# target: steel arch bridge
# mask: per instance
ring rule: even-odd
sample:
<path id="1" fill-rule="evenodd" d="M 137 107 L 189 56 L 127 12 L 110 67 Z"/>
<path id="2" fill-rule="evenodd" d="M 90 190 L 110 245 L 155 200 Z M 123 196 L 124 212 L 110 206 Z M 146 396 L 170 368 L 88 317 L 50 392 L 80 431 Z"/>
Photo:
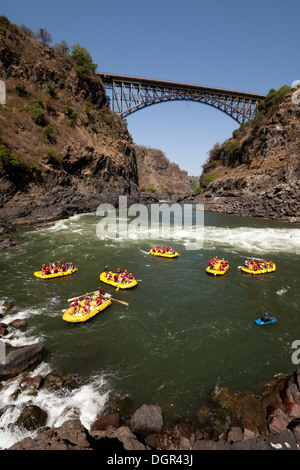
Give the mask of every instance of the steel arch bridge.
<path id="1" fill-rule="evenodd" d="M 112 110 L 123 118 L 141 109 L 161 102 L 187 100 L 206 104 L 220 110 L 228 115 L 240 124 L 246 121 L 252 120 L 258 111 L 258 102 L 265 98 L 265 95 L 250 93 L 197 85 L 160 80 L 104 73 L 96 73 L 101 79 L 106 88 L 112 90 Z"/>

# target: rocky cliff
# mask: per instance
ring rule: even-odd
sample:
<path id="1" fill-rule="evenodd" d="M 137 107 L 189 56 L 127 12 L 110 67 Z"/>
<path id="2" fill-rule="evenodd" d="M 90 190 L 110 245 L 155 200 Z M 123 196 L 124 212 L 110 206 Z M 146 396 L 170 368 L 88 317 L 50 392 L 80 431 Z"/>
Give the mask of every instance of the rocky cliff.
<path id="1" fill-rule="evenodd" d="M 141 191 L 146 194 L 151 193 L 161 197 L 172 198 L 176 198 L 183 195 L 188 195 L 192 193 L 190 185 L 190 179 L 187 172 L 185 170 L 181 170 L 177 164 L 170 162 L 163 152 L 157 149 L 151 149 L 141 146 L 136 146 L 136 154 L 139 179 L 139 186 Z"/>
<path id="2" fill-rule="evenodd" d="M 293 99 L 295 90 L 291 90 L 287 87 L 283 87 L 277 91 L 272 89 L 260 106 L 259 113 L 253 121 L 243 125 L 233 133 L 233 137 L 222 144 L 218 144 L 211 150 L 209 158 L 203 169 L 200 179 L 201 192 L 196 201 L 205 204 L 205 209 L 253 217 L 262 217 L 300 223 L 300 188 L 299 184 L 300 172 L 300 107 L 297 100 Z"/>
<path id="3" fill-rule="evenodd" d="M 36 35 L 25 27 L 19 27 L 12 23 L 4 16 L 0 16 L 0 78 L 6 86 L 6 104 L 0 105 L 0 226 L 15 226 L 52 220 L 78 213 L 94 211 L 103 201 L 118 206 L 119 195 L 128 195 L 128 203 L 148 201 L 156 194 L 179 195 L 190 193 L 190 189 L 187 174 L 166 159 L 162 152 L 149 150 L 134 145 L 131 136 L 121 118 L 111 111 L 102 81 L 95 73 L 95 67 L 87 50 L 77 45 L 70 50 L 63 42 L 52 47 L 36 39 Z"/>
<path id="4" fill-rule="evenodd" d="M 73 57 L 65 45 L 48 46 L 36 40 L 4 17 L 0 17 L 0 78 L 4 81 L 6 88 L 6 104 L 0 105 L 0 202 L 2 223 L 6 221 L 13 224 L 37 222 L 63 217 L 79 212 L 94 211 L 101 202 L 108 201 L 114 204 L 120 193 L 134 197 L 138 195 L 138 176 L 134 146 L 130 135 L 121 119 L 109 110 L 107 98 L 103 84 L 92 68 L 86 71 L 78 63 L 78 57 Z M 88 57 L 88 53 L 82 48 L 78 49 Z"/>

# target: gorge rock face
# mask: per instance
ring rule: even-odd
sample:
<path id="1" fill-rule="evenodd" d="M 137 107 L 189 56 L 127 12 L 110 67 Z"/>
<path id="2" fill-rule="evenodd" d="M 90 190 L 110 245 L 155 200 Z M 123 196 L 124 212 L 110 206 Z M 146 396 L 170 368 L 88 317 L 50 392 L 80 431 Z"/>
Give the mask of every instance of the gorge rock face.
<path id="1" fill-rule="evenodd" d="M 131 136 L 121 119 L 109 109 L 105 89 L 100 78 L 94 73 L 88 78 L 83 78 L 76 73 L 74 60 L 69 53 L 64 52 L 58 47 L 48 47 L 24 33 L 22 29 L 0 16 L 1 26 L 5 31 L 0 43 L 0 77 L 6 85 L 6 104 L 2 106 L 0 120 L 0 203 L 1 211 L 0 226 L 8 223 L 12 226 L 57 219 L 78 213 L 95 211 L 98 205 L 104 202 L 117 203 L 119 194 L 132 195 L 134 202 L 138 192 L 138 176 L 135 151 Z M 10 246 L 11 242 L 2 239 L 3 247 Z"/>
<path id="2" fill-rule="evenodd" d="M 204 166 L 204 170 L 200 179 L 201 193 L 196 201 L 205 204 L 205 209 L 251 217 L 265 217 L 273 219 L 300 223 L 300 154 L 299 150 L 300 140 L 300 105 L 293 102 L 293 90 L 287 94 L 282 102 L 270 116 L 264 118 L 261 124 L 255 129 L 249 125 L 251 131 L 237 131 L 237 136 L 212 149 L 210 159 Z M 235 156 L 231 157 L 234 149 Z"/>
<path id="3" fill-rule="evenodd" d="M 159 196 L 161 195 L 167 197 L 177 197 L 183 195 L 188 195 L 192 193 L 190 186 L 190 180 L 186 171 L 180 169 L 178 165 L 169 161 L 161 150 L 153 149 L 149 149 L 142 146 L 135 146 L 139 178 L 139 186 L 142 191 L 148 193 L 150 192 Z"/>

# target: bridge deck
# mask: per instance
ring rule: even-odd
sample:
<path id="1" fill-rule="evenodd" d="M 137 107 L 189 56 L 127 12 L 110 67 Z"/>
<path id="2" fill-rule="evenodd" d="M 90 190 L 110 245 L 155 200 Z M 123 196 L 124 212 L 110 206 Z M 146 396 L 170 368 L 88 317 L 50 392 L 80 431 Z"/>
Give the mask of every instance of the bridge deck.
<path id="1" fill-rule="evenodd" d="M 247 99 L 256 99 L 260 100 L 265 98 L 267 95 L 232 90 L 213 87 L 209 87 L 200 85 L 177 82 L 162 80 L 130 76 L 100 72 L 96 73 L 99 75 L 103 82 L 108 84 L 114 81 L 121 81 L 124 83 L 135 83 L 143 85 L 154 86 L 166 86 L 170 88 L 178 88 L 191 90 L 197 91 L 201 91 L 209 93 L 213 93 L 224 94 L 232 96 L 241 96 Z"/>

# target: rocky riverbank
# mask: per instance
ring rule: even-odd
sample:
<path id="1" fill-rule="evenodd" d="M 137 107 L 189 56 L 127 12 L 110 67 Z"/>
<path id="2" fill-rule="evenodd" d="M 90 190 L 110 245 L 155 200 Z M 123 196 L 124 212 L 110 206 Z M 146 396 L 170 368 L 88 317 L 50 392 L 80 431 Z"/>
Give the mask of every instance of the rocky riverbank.
<path id="1" fill-rule="evenodd" d="M 0 370 L 1 391 L 18 377 L 18 386 L 11 398 L 10 407 L 14 408 L 14 398 L 24 394 L 26 398 L 14 422 L 10 423 L 10 428 L 33 432 L 35 437 L 27 437 L 12 445 L 8 450 L 108 450 L 112 451 L 133 450 L 169 450 L 185 451 L 208 450 L 253 450 L 298 449 L 300 442 L 300 369 L 296 370 L 292 376 L 279 376 L 274 378 L 265 386 L 260 395 L 234 393 L 225 388 L 220 387 L 213 390 L 206 403 L 201 406 L 197 413 L 197 423 L 183 416 L 171 424 L 158 404 L 146 404 L 137 407 L 128 397 L 110 404 L 102 414 L 96 418 L 89 429 L 85 428 L 78 418 L 68 419 L 60 426 L 47 428 L 48 412 L 35 404 L 35 397 L 46 390 L 51 393 L 70 393 L 82 386 L 75 377 L 54 372 L 43 374 L 34 372 L 44 359 L 44 346 L 39 342 L 20 347 L 11 347 L 6 339 L 12 337 L 14 331 L 28 328 L 27 322 L 18 318 L 17 312 L 11 320 L 12 305 L 8 301 L 2 308 L 0 334 L 5 347 L 5 357 L 1 357 Z M 10 323 L 5 323 L 5 316 L 10 312 Z M 0 415 L 6 411 L 1 408 Z"/>

